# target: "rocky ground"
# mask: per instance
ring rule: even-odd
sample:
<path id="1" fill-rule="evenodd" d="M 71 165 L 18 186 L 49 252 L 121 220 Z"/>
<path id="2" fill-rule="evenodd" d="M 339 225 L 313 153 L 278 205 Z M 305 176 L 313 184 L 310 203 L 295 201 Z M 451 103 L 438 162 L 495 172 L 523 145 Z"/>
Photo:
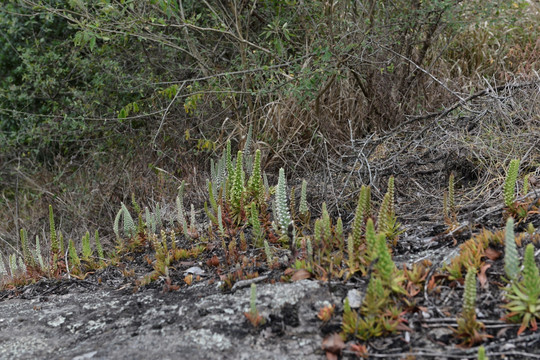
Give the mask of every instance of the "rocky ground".
<path id="1" fill-rule="evenodd" d="M 163 279 L 143 288 L 136 289 L 133 279 L 116 267 L 109 267 L 90 275 L 85 279 L 42 280 L 26 287 L 0 292 L 0 359 L 145 359 L 157 357 L 167 359 L 324 359 L 328 354 L 322 349 L 341 328 L 341 316 L 344 298 L 361 298 L 366 287 L 367 278 L 355 277 L 346 282 L 303 279 L 286 283 L 276 281 L 283 270 L 259 269 L 262 280 L 257 287 L 257 308 L 266 322 L 255 329 L 243 315 L 250 309 L 250 286 L 241 282 L 231 290 L 223 290 L 212 269 L 203 263 L 184 262 L 177 270 L 173 283 L 181 283 L 186 271 L 200 273 L 200 279 L 190 286 L 184 285 L 177 290 L 167 291 Z M 476 358 L 477 348 L 460 348 L 451 329 L 461 308 L 463 290 L 461 284 L 444 282 L 435 292 L 421 293 L 415 299 L 415 309 L 406 314 L 407 323 L 404 330 L 388 337 L 378 338 L 365 342 L 370 358 L 462 359 Z M 486 326 L 486 332 L 494 337 L 484 344 L 490 358 L 520 359 L 540 357 L 540 333 L 527 331 L 521 337 L 516 335 L 518 325 L 508 324 L 500 320 L 503 313 L 499 278 L 503 273 L 501 259 L 494 261 L 486 260 L 491 266 L 487 273 L 489 281 L 478 289 L 477 316 Z M 456 241 L 461 242 L 468 237 L 466 233 L 454 238 L 436 237 L 433 228 L 424 227 L 403 238 L 393 257 L 398 264 L 413 263 L 429 257 L 435 269 L 457 253 Z M 324 324 L 316 315 L 326 305 L 336 305 L 335 317 Z M 137 256 L 129 267 L 140 273 L 145 271 L 144 256 Z M 350 347 L 338 345 L 342 358 L 357 358 Z M 495 218 L 502 215 L 495 210 L 488 218 Z M 540 215 L 532 220 L 540 226 Z"/>

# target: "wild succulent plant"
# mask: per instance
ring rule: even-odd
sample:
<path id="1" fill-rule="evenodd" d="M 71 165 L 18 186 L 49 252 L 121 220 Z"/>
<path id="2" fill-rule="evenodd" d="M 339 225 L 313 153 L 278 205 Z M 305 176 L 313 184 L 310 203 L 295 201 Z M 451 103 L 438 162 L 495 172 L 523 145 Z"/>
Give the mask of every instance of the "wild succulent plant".
<path id="1" fill-rule="evenodd" d="M 286 182 L 284 169 L 280 167 L 278 182 L 276 192 L 275 204 L 276 212 L 276 222 L 283 235 L 286 236 L 288 227 L 291 222 L 291 218 L 288 206 L 287 199 L 287 186 Z"/>
<path id="2" fill-rule="evenodd" d="M 124 203 L 122 203 L 123 220 L 124 228 L 124 232 L 125 236 L 131 237 L 135 235 L 137 229 L 134 222 L 132 217 L 129 211 Z"/>
<path id="3" fill-rule="evenodd" d="M 28 242 L 26 230 L 22 228 L 20 231 L 20 237 L 21 245 L 23 256 L 24 261 L 27 266 L 31 266 L 31 267 L 35 265 L 34 261 L 34 257 L 32 256 Z"/>
<path id="4" fill-rule="evenodd" d="M 160 231 L 162 228 L 162 220 L 161 211 L 159 203 L 156 203 L 156 204 L 154 212 L 154 218 L 155 228 L 154 232 Z M 139 232 L 143 232 L 142 228 Z"/>
<path id="5" fill-rule="evenodd" d="M 483 345 L 478 348 L 477 360 L 489 360 L 487 356 L 486 355 L 486 351 Z"/>
<path id="6" fill-rule="evenodd" d="M 299 214 L 301 215 L 305 215 L 309 212 L 307 201 L 307 182 L 304 178 L 302 181 L 300 198 L 299 207 Z"/>
<path id="7" fill-rule="evenodd" d="M 401 312 L 397 307 L 390 305 L 392 301 L 389 290 L 385 288 L 381 279 L 377 276 L 371 276 L 360 310 L 360 314 L 351 309 L 348 298 L 345 299 L 342 325 L 343 335 L 354 335 L 358 338 L 364 340 L 384 335 L 386 333 L 390 333 L 395 331 L 399 322 L 393 317 L 398 317 Z M 397 311 L 398 315 L 394 316 Z"/>
<path id="8" fill-rule="evenodd" d="M 387 193 L 388 193 L 390 198 L 389 207 L 388 211 L 391 216 L 395 216 L 395 187 L 394 185 L 395 181 L 394 176 L 390 176 L 389 180 L 388 178 Z"/>
<path id="9" fill-rule="evenodd" d="M 263 324 L 264 324 L 265 321 L 263 316 L 259 314 L 259 313 L 256 306 L 256 301 L 257 297 L 256 292 L 256 284 L 252 282 L 251 286 L 250 297 L 250 310 L 251 311 L 243 313 L 246 317 L 254 327 L 257 327 Z"/>
<path id="10" fill-rule="evenodd" d="M 367 222 L 366 227 L 366 232 L 365 236 L 366 242 L 366 256 L 367 260 L 371 262 L 372 261 L 376 258 L 377 254 L 377 238 L 373 221 L 370 217 Z"/>
<path id="11" fill-rule="evenodd" d="M 386 232 L 386 228 L 388 224 L 390 215 L 390 194 L 387 192 L 384 196 L 380 207 L 379 212 L 377 219 L 377 230 L 379 233 L 382 232 Z"/>
<path id="12" fill-rule="evenodd" d="M 462 345 L 468 347 L 483 341 L 492 336 L 482 333 L 485 327 L 483 323 L 479 322 L 476 318 L 475 304 L 476 302 L 476 276 L 475 269 L 469 268 L 466 276 L 464 285 L 463 306 L 461 314 L 457 319 L 457 329 L 454 329 L 455 335 L 463 341 Z"/>
<path id="13" fill-rule="evenodd" d="M 225 181 L 226 176 L 227 172 L 227 166 L 226 164 L 227 160 L 226 150 L 224 150 L 223 154 L 216 164 L 213 159 L 210 159 L 211 181 L 216 187 L 217 191 Z M 214 199 L 217 200 L 217 198 Z"/>
<path id="14" fill-rule="evenodd" d="M 507 279 L 511 282 L 513 282 L 518 278 L 519 274 L 519 265 L 518 254 L 515 241 L 514 228 L 514 221 L 511 217 L 507 219 L 505 237 L 505 245 L 504 268 Z"/>
<path id="15" fill-rule="evenodd" d="M 358 313 L 351 308 L 348 297 L 346 297 L 344 303 L 344 308 L 341 328 L 344 335 L 351 335 L 357 333 L 358 319 Z"/>
<path id="16" fill-rule="evenodd" d="M 156 234 L 157 230 L 158 230 L 157 221 L 157 217 L 155 213 L 150 213 L 148 207 L 145 207 L 145 211 L 146 229 L 148 235 Z"/>
<path id="17" fill-rule="evenodd" d="M 451 173 L 449 177 L 448 194 L 448 209 L 451 216 L 456 213 L 455 196 L 455 194 L 454 173 Z"/>
<path id="18" fill-rule="evenodd" d="M 122 216 L 122 207 L 117 213 L 114 220 L 113 225 L 113 231 L 115 234 L 116 235 L 116 239 L 119 240 L 120 238 L 119 228 L 121 216 Z"/>
<path id="19" fill-rule="evenodd" d="M 218 229 L 221 236 L 223 239 L 225 236 L 225 231 L 223 223 L 222 214 L 221 205 L 218 206 L 217 215 Z"/>
<path id="20" fill-rule="evenodd" d="M 392 277 L 392 275 L 396 267 L 392 259 L 388 248 L 386 242 L 386 238 L 384 234 L 379 234 L 377 237 L 376 244 L 377 254 L 378 260 L 376 266 L 377 271 L 379 275 L 385 283 L 389 283 Z"/>
<path id="21" fill-rule="evenodd" d="M 57 238 L 57 234 L 56 232 L 52 205 L 49 205 L 49 223 L 50 233 L 51 251 L 53 254 L 57 254 L 60 249 Z"/>
<path id="22" fill-rule="evenodd" d="M 135 195 L 132 191 L 131 196 L 132 205 L 134 210 L 137 214 L 141 212 L 141 208 L 137 201 L 136 200 Z"/>
<path id="23" fill-rule="evenodd" d="M 322 231 L 323 239 L 324 242 L 331 242 L 333 237 L 332 234 L 332 226 L 330 217 L 327 208 L 325 201 L 322 205 L 321 227 Z"/>
<path id="24" fill-rule="evenodd" d="M 19 272 L 18 258 L 16 254 L 11 254 L 9 257 L 9 261 L 8 263 L 10 271 L 11 276 L 12 278 L 17 276 Z"/>
<path id="25" fill-rule="evenodd" d="M 520 160 L 518 159 L 513 159 L 510 163 L 506 176 L 503 191 L 504 199 L 504 203 L 506 207 L 512 207 L 514 203 L 515 199 L 515 188 L 519 170 Z"/>
<path id="26" fill-rule="evenodd" d="M 41 253 L 41 248 L 39 238 L 40 237 L 36 235 L 35 249 L 34 253 L 34 257 L 36 260 L 42 271 L 47 271 L 46 266 Z"/>
<path id="27" fill-rule="evenodd" d="M 113 225 L 113 230 L 118 240 L 120 239 L 119 227 L 120 219 L 122 219 L 123 223 L 124 236 L 131 237 L 135 235 L 137 231 L 137 227 L 136 227 L 132 217 L 124 203 L 122 201 L 121 207 L 116 216 Z"/>
<path id="28" fill-rule="evenodd" d="M 236 218 L 238 224 L 241 219 L 241 213 L 243 204 L 244 186 L 244 175 L 242 163 L 242 151 L 238 151 L 236 162 L 236 168 L 234 172 L 234 176 L 232 178 L 232 185 L 230 195 L 230 199 L 231 209 Z M 231 179 L 231 177 L 228 178 Z"/>
<path id="29" fill-rule="evenodd" d="M 402 285 L 402 284 L 405 279 L 401 270 L 398 270 L 392 258 L 386 242 L 386 238 L 384 234 L 379 234 L 376 241 L 377 257 L 378 261 L 375 265 L 375 268 L 383 283 L 385 285 L 394 292 L 399 293 L 406 294 L 406 292 Z"/>
<path id="30" fill-rule="evenodd" d="M 362 185 L 360 193 L 360 198 L 359 200 L 361 204 L 361 207 L 364 219 L 368 218 L 371 214 L 371 190 L 370 186 Z"/>
<path id="31" fill-rule="evenodd" d="M 368 186 L 362 185 L 359 196 L 352 226 L 352 237 L 356 248 L 360 247 L 362 240 L 362 228 L 366 217 L 369 212 L 370 200 L 370 187 Z"/>
<path id="32" fill-rule="evenodd" d="M 505 315 L 504 319 L 513 322 L 522 322 L 518 332 L 518 336 L 529 327 L 535 332 L 537 329 L 537 319 L 540 319 L 540 277 L 538 268 L 534 258 L 534 245 L 528 244 L 525 250 L 523 264 L 522 280 L 512 282 L 505 290 L 505 298 L 510 302 L 503 307 L 510 311 Z"/>
<path id="33" fill-rule="evenodd" d="M 341 218 L 342 217 L 338 217 L 335 227 L 335 236 L 338 241 L 343 242 L 344 237 L 343 234 L 343 222 Z"/>
<path id="34" fill-rule="evenodd" d="M 306 240 L 306 245 L 307 261 L 311 264 L 313 261 L 313 249 L 312 242 L 310 238 L 309 238 L 307 239 Z"/>
<path id="35" fill-rule="evenodd" d="M 380 233 L 384 233 L 388 239 L 388 240 L 392 242 L 394 246 L 397 245 L 398 236 L 404 231 L 400 230 L 401 224 L 397 220 L 395 213 L 394 202 L 394 180 L 393 176 L 388 179 L 388 188 L 380 208 L 377 220 L 377 231 Z"/>
<path id="36" fill-rule="evenodd" d="M 102 262 L 104 258 L 104 253 L 103 248 L 100 241 L 99 236 L 98 230 L 96 230 L 94 236 L 96 248 L 97 253 L 100 260 L 100 262 Z"/>
<path id="37" fill-rule="evenodd" d="M 80 259 L 77 253 L 77 251 L 74 243 L 72 239 L 70 239 L 68 243 L 68 251 L 70 268 L 70 272 L 73 274 L 78 274 L 80 265 L 81 265 Z"/>
<path id="38" fill-rule="evenodd" d="M 90 244 L 90 235 L 88 230 L 82 238 L 82 259 L 86 261 L 90 261 L 93 256 L 93 251 Z"/>
<path id="39" fill-rule="evenodd" d="M 264 250 L 268 266 L 270 266 L 271 267 L 274 263 L 274 261 L 272 253 L 269 245 L 266 239 L 263 243 L 264 245 Z"/>
<path id="40" fill-rule="evenodd" d="M 383 308 L 387 305 L 390 299 L 388 289 L 384 289 L 383 280 L 378 276 L 371 276 L 366 290 L 366 294 L 363 300 L 361 308 L 361 312 L 366 316 L 375 316 L 380 313 Z"/>

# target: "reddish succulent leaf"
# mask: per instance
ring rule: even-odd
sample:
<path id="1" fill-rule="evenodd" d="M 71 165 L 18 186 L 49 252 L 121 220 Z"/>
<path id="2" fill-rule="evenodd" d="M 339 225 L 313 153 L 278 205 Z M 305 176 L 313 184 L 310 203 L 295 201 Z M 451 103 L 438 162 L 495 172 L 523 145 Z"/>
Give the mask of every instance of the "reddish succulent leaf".
<path id="1" fill-rule="evenodd" d="M 335 359 L 337 359 L 337 355 L 341 354 L 341 351 L 345 348 L 345 344 L 343 340 L 339 334 L 335 333 L 331 335 L 330 335 L 323 340 L 322 344 L 322 348 L 327 354 L 327 359 L 328 357 L 328 353 L 330 353 L 336 355 Z"/>
<path id="2" fill-rule="evenodd" d="M 361 344 L 353 344 L 351 345 L 350 346 L 350 350 L 354 352 L 355 352 L 356 356 L 364 358 L 368 358 L 368 351 L 366 346 Z"/>
<path id="3" fill-rule="evenodd" d="M 396 327 L 396 330 L 401 331 L 413 332 L 413 329 L 412 329 L 406 325 L 402 323 L 398 323 Z"/>
<path id="4" fill-rule="evenodd" d="M 488 247 L 485 251 L 484 253 L 487 258 L 491 260 L 495 260 L 499 258 L 500 257 L 502 253 L 501 252 L 490 247 Z"/>
<path id="5" fill-rule="evenodd" d="M 485 288 L 488 280 L 486 274 L 486 270 L 491 267 L 491 264 L 484 264 L 481 268 L 479 273 L 478 275 L 478 279 L 482 288 Z"/>
<path id="6" fill-rule="evenodd" d="M 417 295 L 421 290 L 421 288 L 417 285 L 410 282 L 407 285 L 406 289 L 409 297 L 413 297 Z"/>
<path id="7" fill-rule="evenodd" d="M 292 277 L 291 278 L 292 281 L 296 281 L 305 279 L 309 279 L 311 276 L 311 275 L 308 271 L 304 269 L 299 269 L 301 270 L 296 271 Z"/>
<path id="8" fill-rule="evenodd" d="M 428 284 L 427 288 L 429 291 L 433 291 L 436 288 L 437 284 L 436 286 L 436 281 L 434 276 L 432 276 L 429 281 Z"/>

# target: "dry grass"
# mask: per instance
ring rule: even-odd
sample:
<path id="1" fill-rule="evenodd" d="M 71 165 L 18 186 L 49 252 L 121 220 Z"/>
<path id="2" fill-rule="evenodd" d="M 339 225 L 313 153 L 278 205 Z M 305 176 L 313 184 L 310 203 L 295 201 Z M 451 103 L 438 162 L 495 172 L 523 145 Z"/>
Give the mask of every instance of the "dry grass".
<path id="1" fill-rule="evenodd" d="M 406 126 L 342 146 L 342 161 L 331 168 L 335 174 L 341 173 L 344 180 L 338 189 L 358 188 L 360 183 L 372 183 L 375 194 L 380 196 L 389 175 L 395 175 L 398 194 L 409 201 L 401 204 L 412 212 L 400 211 L 410 222 L 428 216 L 433 220 L 442 215 L 442 195 L 448 183 L 450 172 L 456 173 L 459 205 L 463 208 L 481 207 L 484 203 L 502 202 L 501 190 L 508 164 L 514 158 L 521 159 L 520 177 L 540 168 L 540 81 L 530 82 L 516 79 L 513 83 L 463 104 L 446 116 L 437 116 L 421 121 L 414 121 Z M 355 192 L 341 190 L 338 195 L 347 197 Z M 347 204 L 343 199 L 338 199 L 335 204 Z"/>

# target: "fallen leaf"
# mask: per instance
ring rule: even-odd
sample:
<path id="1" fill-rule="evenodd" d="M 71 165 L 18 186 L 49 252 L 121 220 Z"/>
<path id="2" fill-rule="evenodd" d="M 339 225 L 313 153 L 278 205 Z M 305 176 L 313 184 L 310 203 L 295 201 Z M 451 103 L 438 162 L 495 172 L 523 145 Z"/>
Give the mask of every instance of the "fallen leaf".
<path id="1" fill-rule="evenodd" d="M 186 276 L 185 275 L 184 281 L 185 281 L 187 285 L 191 285 L 193 281 L 193 276 L 194 275 L 190 274 Z"/>
<path id="2" fill-rule="evenodd" d="M 401 331 L 412 332 L 415 331 L 406 325 L 402 323 L 398 323 L 396 327 L 396 330 Z"/>
<path id="3" fill-rule="evenodd" d="M 335 333 L 331 335 L 330 335 L 323 340 L 322 345 L 322 349 L 327 352 L 327 359 L 328 357 L 328 353 L 330 353 L 336 355 L 335 359 L 337 359 L 337 355 L 340 355 L 342 350 L 345 348 L 345 344 L 343 340 L 339 334 Z"/>
<path id="4" fill-rule="evenodd" d="M 210 259 L 206 261 L 208 262 L 206 262 L 208 266 L 212 266 L 215 267 L 219 266 L 219 258 L 215 255 Z"/>
<path id="5" fill-rule="evenodd" d="M 491 264 L 485 264 L 481 267 L 480 271 L 478 275 L 478 279 L 482 288 L 486 288 L 486 285 L 488 280 L 486 274 L 486 270 L 491 267 Z"/>
<path id="6" fill-rule="evenodd" d="M 283 274 L 286 276 L 289 275 L 293 274 L 295 271 L 295 270 L 291 268 L 287 268 L 284 272 Z"/>
<path id="7" fill-rule="evenodd" d="M 309 279 L 311 276 L 311 275 L 308 271 L 304 269 L 299 269 L 301 270 L 296 271 L 292 277 L 291 278 L 292 281 L 297 281 L 305 279 Z"/>
<path id="8" fill-rule="evenodd" d="M 484 253 L 487 258 L 491 260 L 495 260 L 499 258 L 500 257 L 502 253 L 490 247 L 488 247 L 485 251 Z"/>

